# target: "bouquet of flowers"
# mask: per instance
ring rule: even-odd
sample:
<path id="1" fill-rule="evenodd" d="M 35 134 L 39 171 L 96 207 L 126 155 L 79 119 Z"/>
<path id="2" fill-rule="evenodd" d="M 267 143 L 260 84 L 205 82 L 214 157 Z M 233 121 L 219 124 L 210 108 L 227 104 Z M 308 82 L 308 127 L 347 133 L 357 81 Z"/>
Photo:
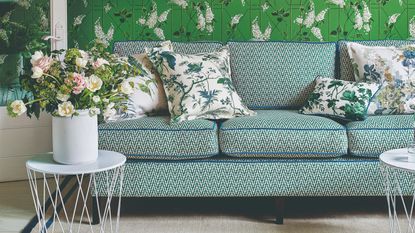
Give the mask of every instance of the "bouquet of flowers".
<path id="1" fill-rule="evenodd" d="M 9 104 L 7 108 L 10 116 L 15 117 L 26 113 L 30 118 L 33 113 L 38 118 L 41 111 L 45 111 L 59 117 L 70 117 L 78 115 L 77 111 L 82 110 L 87 110 L 91 116 L 98 115 L 100 120 L 110 118 L 116 114 L 119 109 L 124 107 L 122 103 L 128 100 L 128 96 L 134 92 L 134 82 L 128 81 L 127 78 L 136 76 L 140 74 L 140 69 L 132 59 L 118 56 L 107 52 L 104 45 L 97 42 L 90 50 L 84 51 L 76 48 L 72 48 L 65 51 L 55 51 L 48 55 L 38 51 L 33 54 L 30 61 L 32 68 L 21 77 L 21 83 L 24 90 L 28 91 L 30 95 L 21 100 L 16 100 Z"/>

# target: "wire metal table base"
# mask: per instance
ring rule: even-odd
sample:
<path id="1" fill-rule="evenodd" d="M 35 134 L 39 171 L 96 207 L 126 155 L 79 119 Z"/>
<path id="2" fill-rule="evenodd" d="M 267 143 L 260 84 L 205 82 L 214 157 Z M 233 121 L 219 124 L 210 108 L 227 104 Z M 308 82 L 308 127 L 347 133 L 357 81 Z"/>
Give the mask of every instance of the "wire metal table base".
<path id="1" fill-rule="evenodd" d="M 389 229 L 391 233 L 399 233 L 403 232 L 408 233 L 415 233 L 415 219 L 413 215 L 414 214 L 415 200 L 415 174 L 408 171 L 404 171 L 401 169 L 389 166 L 383 163 L 380 163 L 381 171 L 384 179 L 386 196 L 388 208 L 389 222 Z M 404 195 L 403 188 L 399 178 L 404 174 L 402 173 L 408 173 L 404 175 L 411 175 L 412 183 L 411 181 L 412 191 L 413 189 L 412 197 L 408 203 L 408 198 L 403 198 L 408 195 Z M 399 218 L 399 210 L 403 210 L 403 214 L 401 214 L 401 218 Z"/>
<path id="2" fill-rule="evenodd" d="M 73 182 L 72 188 L 63 190 L 60 183 L 67 182 L 68 175 L 49 174 L 32 170 L 28 168 L 27 171 L 30 187 L 38 221 L 38 233 L 57 232 L 68 233 L 81 232 L 111 232 L 119 232 L 119 221 L 121 202 L 122 184 L 124 176 L 124 166 L 120 166 L 113 169 L 95 173 L 71 175 Z M 100 175 L 100 186 L 104 186 L 106 194 L 106 199 L 102 206 L 99 204 L 98 189 L 96 177 Z M 92 212 L 87 199 L 89 199 L 96 204 L 97 210 Z M 99 220 L 99 224 L 93 225 L 93 212 L 98 215 Z M 118 197 L 115 208 L 112 205 L 114 195 Z M 111 214 L 116 211 L 115 219 Z"/>

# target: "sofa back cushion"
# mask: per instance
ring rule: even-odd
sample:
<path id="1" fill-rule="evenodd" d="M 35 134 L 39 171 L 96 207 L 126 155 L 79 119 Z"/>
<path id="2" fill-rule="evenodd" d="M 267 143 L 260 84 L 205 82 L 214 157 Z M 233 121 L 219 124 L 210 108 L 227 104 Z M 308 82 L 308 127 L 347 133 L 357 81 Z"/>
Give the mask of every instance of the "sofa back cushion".
<path id="1" fill-rule="evenodd" d="M 314 85 L 313 81 L 317 76 L 334 77 L 335 71 L 336 43 L 315 43 L 293 42 L 254 42 L 229 42 L 231 54 L 231 63 L 232 77 L 236 90 L 246 105 L 252 109 L 299 109 L 303 106 L 313 89 Z"/>
<path id="2" fill-rule="evenodd" d="M 354 70 L 348 51 L 347 47 L 347 43 L 352 42 L 350 41 L 339 41 L 338 44 L 339 48 L 340 72 L 340 79 L 350 81 L 355 81 Z M 414 44 L 415 42 L 415 41 L 411 40 L 380 40 L 376 41 L 354 41 L 354 42 L 367 46 L 382 46 L 386 47 L 389 46 L 393 46 L 400 47 L 405 45 Z"/>
<path id="3" fill-rule="evenodd" d="M 172 42 L 173 48 L 175 53 L 193 54 L 211 52 L 218 50 L 222 45 L 221 43 L 217 42 Z M 136 54 L 140 54 L 145 52 L 145 48 L 151 48 L 160 44 L 163 41 L 121 41 L 114 43 L 114 52 L 122 56 L 128 56 Z"/>

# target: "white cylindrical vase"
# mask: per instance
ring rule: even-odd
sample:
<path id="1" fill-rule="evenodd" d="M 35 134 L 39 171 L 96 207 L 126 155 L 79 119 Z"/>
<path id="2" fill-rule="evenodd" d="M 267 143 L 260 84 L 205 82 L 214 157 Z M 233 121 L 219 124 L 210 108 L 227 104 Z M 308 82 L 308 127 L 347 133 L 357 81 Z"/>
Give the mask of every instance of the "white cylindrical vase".
<path id="1" fill-rule="evenodd" d="M 82 111 L 77 111 L 80 115 L 71 117 L 53 117 L 52 122 L 53 152 L 53 157 L 56 162 L 64 164 L 74 164 L 91 163 L 97 160 L 98 156 L 98 129 L 97 116 L 90 116 L 87 110 L 80 110 Z"/>

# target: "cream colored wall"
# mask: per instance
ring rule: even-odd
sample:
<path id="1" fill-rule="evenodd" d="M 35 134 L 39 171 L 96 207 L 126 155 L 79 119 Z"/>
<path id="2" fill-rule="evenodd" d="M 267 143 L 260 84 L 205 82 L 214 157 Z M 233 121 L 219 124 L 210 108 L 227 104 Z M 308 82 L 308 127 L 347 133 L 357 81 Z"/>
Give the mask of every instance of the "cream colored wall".
<path id="1" fill-rule="evenodd" d="M 51 117 L 44 113 L 38 121 L 35 117 L 31 119 L 24 115 L 17 118 L 10 118 L 7 114 L 5 107 L 0 107 L 0 182 L 6 181 L 26 179 L 25 161 L 32 156 L 36 154 L 52 151 L 51 124 Z"/>

